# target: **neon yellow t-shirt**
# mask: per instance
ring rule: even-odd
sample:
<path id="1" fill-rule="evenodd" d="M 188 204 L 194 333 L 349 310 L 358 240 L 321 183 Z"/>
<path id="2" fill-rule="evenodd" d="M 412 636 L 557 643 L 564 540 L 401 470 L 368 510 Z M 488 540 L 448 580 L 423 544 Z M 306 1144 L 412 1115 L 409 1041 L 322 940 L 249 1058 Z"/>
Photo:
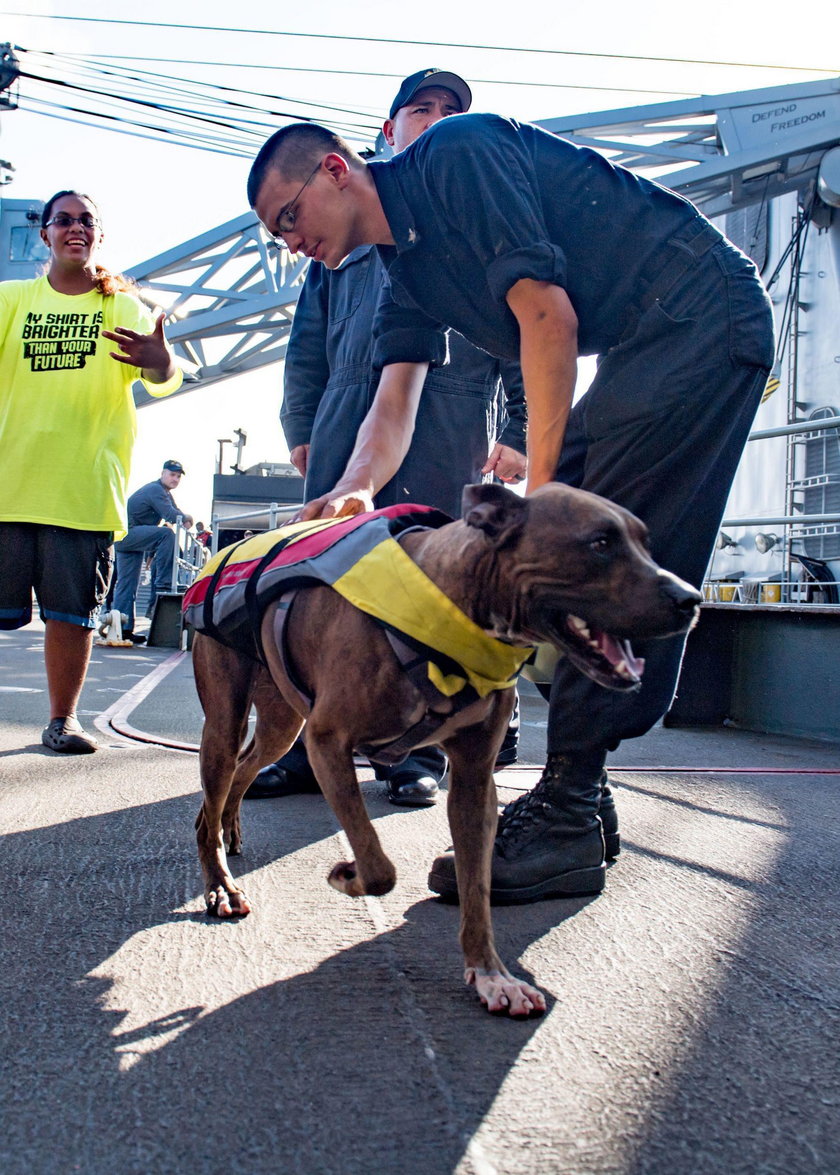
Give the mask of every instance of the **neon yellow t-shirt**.
<path id="1" fill-rule="evenodd" d="M 118 539 L 125 533 L 127 483 L 137 424 L 131 384 L 140 377 L 140 370 L 110 358 L 109 351 L 119 348 L 100 333 L 121 326 L 148 334 L 154 325 L 151 313 L 138 299 L 125 292 L 106 297 L 95 291 L 80 295 L 66 295 L 53 290 L 45 275 L 32 280 L 0 282 L 0 519 L 96 531 L 113 531 Z M 170 395 L 181 385 L 181 371 L 165 384 L 144 384 L 152 396 Z"/>

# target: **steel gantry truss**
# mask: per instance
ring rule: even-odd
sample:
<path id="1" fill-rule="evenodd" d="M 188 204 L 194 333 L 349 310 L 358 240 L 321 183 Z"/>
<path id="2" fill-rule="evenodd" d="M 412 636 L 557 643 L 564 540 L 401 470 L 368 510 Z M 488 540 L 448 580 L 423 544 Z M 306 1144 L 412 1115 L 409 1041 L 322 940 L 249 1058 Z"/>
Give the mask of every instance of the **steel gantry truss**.
<path id="1" fill-rule="evenodd" d="M 815 182 L 825 152 L 840 141 L 840 77 L 822 81 L 726 94 L 541 121 L 539 125 L 574 142 L 593 147 L 617 162 L 687 196 L 710 218 L 770 200 L 786 192 L 805 189 Z M 167 313 L 167 333 L 188 375 L 182 390 L 232 377 L 283 358 L 308 260 L 274 248 L 253 213 L 247 213 L 128 271 Z M 135 394 L 138 405 L 153 402 L 138 383 Z"/>
<path id="2" fill-rule="evenodd" d="M 261 368 L 284 357 L 293 315 L 309 259 L 276 248 L 268 238 L 251 211 L 126 271 L 142 287 L 145 299 L 163 307 L 167 316 L 166 332 L 186 373 L 182 392 Z M 138 383 L 134 391 L 137 406 L 156 402 Z"/>
<path id="3" fill-rule="evenodd" d="M 567 118 L 540 120 L 539 125 L 572 141 L 594 147 L 618 163 L 684 195 L 710 217 L 768 200 L 789 191 L 802 189 L 815 180 L 824 151 L 840 141 L 840 77 L 826 80 L 612 110 Z"/>

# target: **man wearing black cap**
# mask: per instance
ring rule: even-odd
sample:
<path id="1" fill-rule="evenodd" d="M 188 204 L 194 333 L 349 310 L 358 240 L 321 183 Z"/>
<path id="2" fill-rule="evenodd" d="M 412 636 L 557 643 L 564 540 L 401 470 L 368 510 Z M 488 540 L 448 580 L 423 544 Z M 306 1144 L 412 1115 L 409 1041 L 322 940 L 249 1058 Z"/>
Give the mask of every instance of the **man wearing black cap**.
<path id="1" fill-rule="evenodd" d="M 248 197 L 268 232 L 281 234 L 290 250 L 313 251 L 331 268 L 362 243 L 375 243 L 387 268 L 391 297 L 378 314 L 374 356 L 382 366 L 445 361 L 444 322 L 492 354 L 521 359 L 528 407 L 528 495 L 554 480 L 600 494 L 637 514 L 647 525 L 655 561 L 697 586 L 710 558 L 731 484 L 774 356 L 772 311 L 754 265 L 686 200 L 592 151 L 517 120 L 490 114 L 465 114 L 438 124 L 394 159 L 367 163 L 329 129 L 300 124 L 283 128 L 265 144 L 250 171 Z M 622 740 L 645 734 L 669 707 L 677 679 L 684 640 L 673 637 L 645 645 L 644 678 L 636 692 L 605 690 L 561 658 L 551 687 L 546 768 L 536 788 L 507 805 L 499 822 L 492 863 L 491 901 L 524 902 L 557 895 L 600 892 L 606 880 L 605 853 L 619 851 L 618 825 L 605 770 L 606 757 Z M 405 436 L 392 412 L 381 413 L 376 398 L 348 467 L 331 492 L 306 506 L 304 518 L 357 510 L 400 458 Z M 458 897 L 452 854 L 435 861 L 429 883 L 436 893 Z M 587 392 L 574 403 L 577 358 L 598 355 L 597 373 Z M 599 562 L 611 559 L 611 535 L 588 535 L 587 556 Z"/>
<path id="2" fill-rule="evenodd" d="M 181 463 L 174 460 L 166 460 L 163 465 L 160 478 L 143 486 L 127 498 L 128 530 L 123 540 L 115 544 L 116 574 L 113 607 L 125 617 L 122 634 L 132 639 L 135 622 L 135 601 L 145 552 L 153 553 L 151 593 L 147 612 L 149 616 L 157 594 L 170 589 L 175 545 L 175 532 L 163 523 L 174 523 L 180 515 L 187 530 L 194 524 L 192 516 L 184 513 L 176 504 L 171 491 L 178 486 L 185 471 Z"/>
<path id="3" fill-rule="evenodd" d="M 444 104 L 444 116 L 449 113 L 460 113 L 468 111 L 472 103 L 472 93 L 466 81 L 457 74 L 433 67 L 428 69 L 418 71 L 404 79 L 390 107 L 388 122 L 392 123 L 399 111 L 421 98 L 428 100 L 432 97 L 431 91 L 443 89 L 448 93 L 440 96 Z M 420 131 L 401 146 L 397 146 L 393 141 L 393 126 L 390 130 L 383 129 L 389 144 L 399 151 L 419 136 Z"/>
<path id="4" fill-rule="evenodd" d="M 378 376 L 372 365 L 371 339 L 384 276 L 375 248 L 366 245 L 352 252 L 335 272 L 313 260 L 297 306 L 287 354 L 281 420 L 293 463 L 305 478 L 305 498 L 315 498 L 331 489 L 343 472 L 376 391 Z M 516 484 L 525 473 L 524 395 L 518 363 L 496 360 L 453 333 L 450 339 L 450 363 L 419 382 L 411 442 L 399 468 L 375 496 L 376 507 L 412 502 L 431 505 L 458 517 L 464 485 L 494 476 Z M 408 76 L 400 86 L 383 127 L 384 139 L 397 153 L 405 149 L 436 122 L 469 109 L 473 98 L 469 86 L 458 74 L 428 68 Z M 396 768 L 376 768 L 378 778 L 385 780 L 389 799 L 399 806 L 427 806 L 435 801 L 446 764 L 440 749 L 423 747 Z M 301 739 L 283 759 L 260 773 L 249 791 L 249 798 L 318 790 Z M 414 395 L 400 383 L 398 372 L 390 392 L 401 415 L 405 398 Z M 515 760 L 517 731 L 514 726 L 506 745 L 507 763 Z M 503 382 L 506 404 L 499 395 Z"/>

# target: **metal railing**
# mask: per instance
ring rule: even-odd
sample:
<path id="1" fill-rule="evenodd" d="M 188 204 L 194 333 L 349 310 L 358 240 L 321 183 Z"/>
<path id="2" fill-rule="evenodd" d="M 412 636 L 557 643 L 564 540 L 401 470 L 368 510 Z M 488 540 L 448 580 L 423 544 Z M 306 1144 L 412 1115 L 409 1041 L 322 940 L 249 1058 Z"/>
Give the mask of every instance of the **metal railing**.
<path id="1" fill-rule="evenodd" d="M 840 580 L 818 580 L 810 576 L 803 576 L 799 578 L 779 579 L 745 576 L 738 580 L 722 578 L 706 580 L 703 585 L 704 600 L 711 603 L 731 605 L 758 605 L 769 608 L 787 605 L 821 607 L 840 607 Z"/>
<path id="2" fill-rule="evenodd" d="M 210 557 L 210 553 L 204 545 L 200 543 L 191 531 L 183 525 L 183 516 L 179 514 L 174 524 L 175 538 L 173 553 L 170 589 L 173 593 L 185 590 L 191 585 L 204 564 Z"/>
<path id="3" fill-rule="evenodd" d="M 824 578 L 819 578 L 808 570 L 805 562 L 800 563 L 794 545 L 806 539 L 836 534 L 840 531 L 840 512 L 816 514 L 792 513 L 746 517 L 726 517 L 720 525 L 725 529 L 756 527 L 763 533 L 770 527 L 780 527 L 780 535 L 772 535 L 774 545 L 783 556 L 783 564 L 780 573 L 765 575 L 715 574 L 713 559 L 702 587 L 705 600 L 715 603 L 772 607 L 781 605 L 840 609 L 840 581 L 831 577 L 824 561 L 803 554 L 803 558 L 818 567 Z M 840 429 L 840 414 L 827 418 L 805 421 L 753 432 L 748 439 L 750 443 L 780 437 L 806 437 L 833 429 Z"/>
<path id="4" fill-rule="evenodd" d="M 265 518 L 268 514 L 269 522 L 268 530 L 274 530 L 288 521 L 303 508 L 300 504 L 280 504 L 272 501 L 268 506 L 238 514 L 223 516 L 215 513 L 211 515 L 211 529 L 212 533 L 211 546 L 212 553 L 216 554 L 219 548 L 219 531 L 222 523 L 228 529 L 231 523 L 247 522 Z"/>
<path id="5" fill-rule="evenodd" d="M 840 415 L 806 422 L 798 422 L 770 429 L 754 431 L 748 438 L 748 443 L 777 437 L 809 433 L 814 433 L 834 428 L 840 428 Z"/>

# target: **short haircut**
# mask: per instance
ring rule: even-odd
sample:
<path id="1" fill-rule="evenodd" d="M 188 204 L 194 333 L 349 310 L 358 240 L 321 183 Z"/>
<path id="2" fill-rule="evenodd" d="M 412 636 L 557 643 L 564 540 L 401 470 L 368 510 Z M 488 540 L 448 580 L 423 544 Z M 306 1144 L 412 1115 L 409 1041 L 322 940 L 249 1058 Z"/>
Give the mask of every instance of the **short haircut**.
<path id="1" fill-rule="evenodd" d="M 336 153 L 344 157 L 352 168 L 362 168 L 366 165 L 360 155 L 341 137 L 323 126 L 313 123 L 294 123 L 282 128 L 271 136 L 263 145 L 253 163 L 248 178 L 247 191 L 250 207 L 254 206 L 268 171 L 276 170 L 282 173 L 284 179 L 303 181 L 310 174 L 320 158 L 327 153 Z"/>

